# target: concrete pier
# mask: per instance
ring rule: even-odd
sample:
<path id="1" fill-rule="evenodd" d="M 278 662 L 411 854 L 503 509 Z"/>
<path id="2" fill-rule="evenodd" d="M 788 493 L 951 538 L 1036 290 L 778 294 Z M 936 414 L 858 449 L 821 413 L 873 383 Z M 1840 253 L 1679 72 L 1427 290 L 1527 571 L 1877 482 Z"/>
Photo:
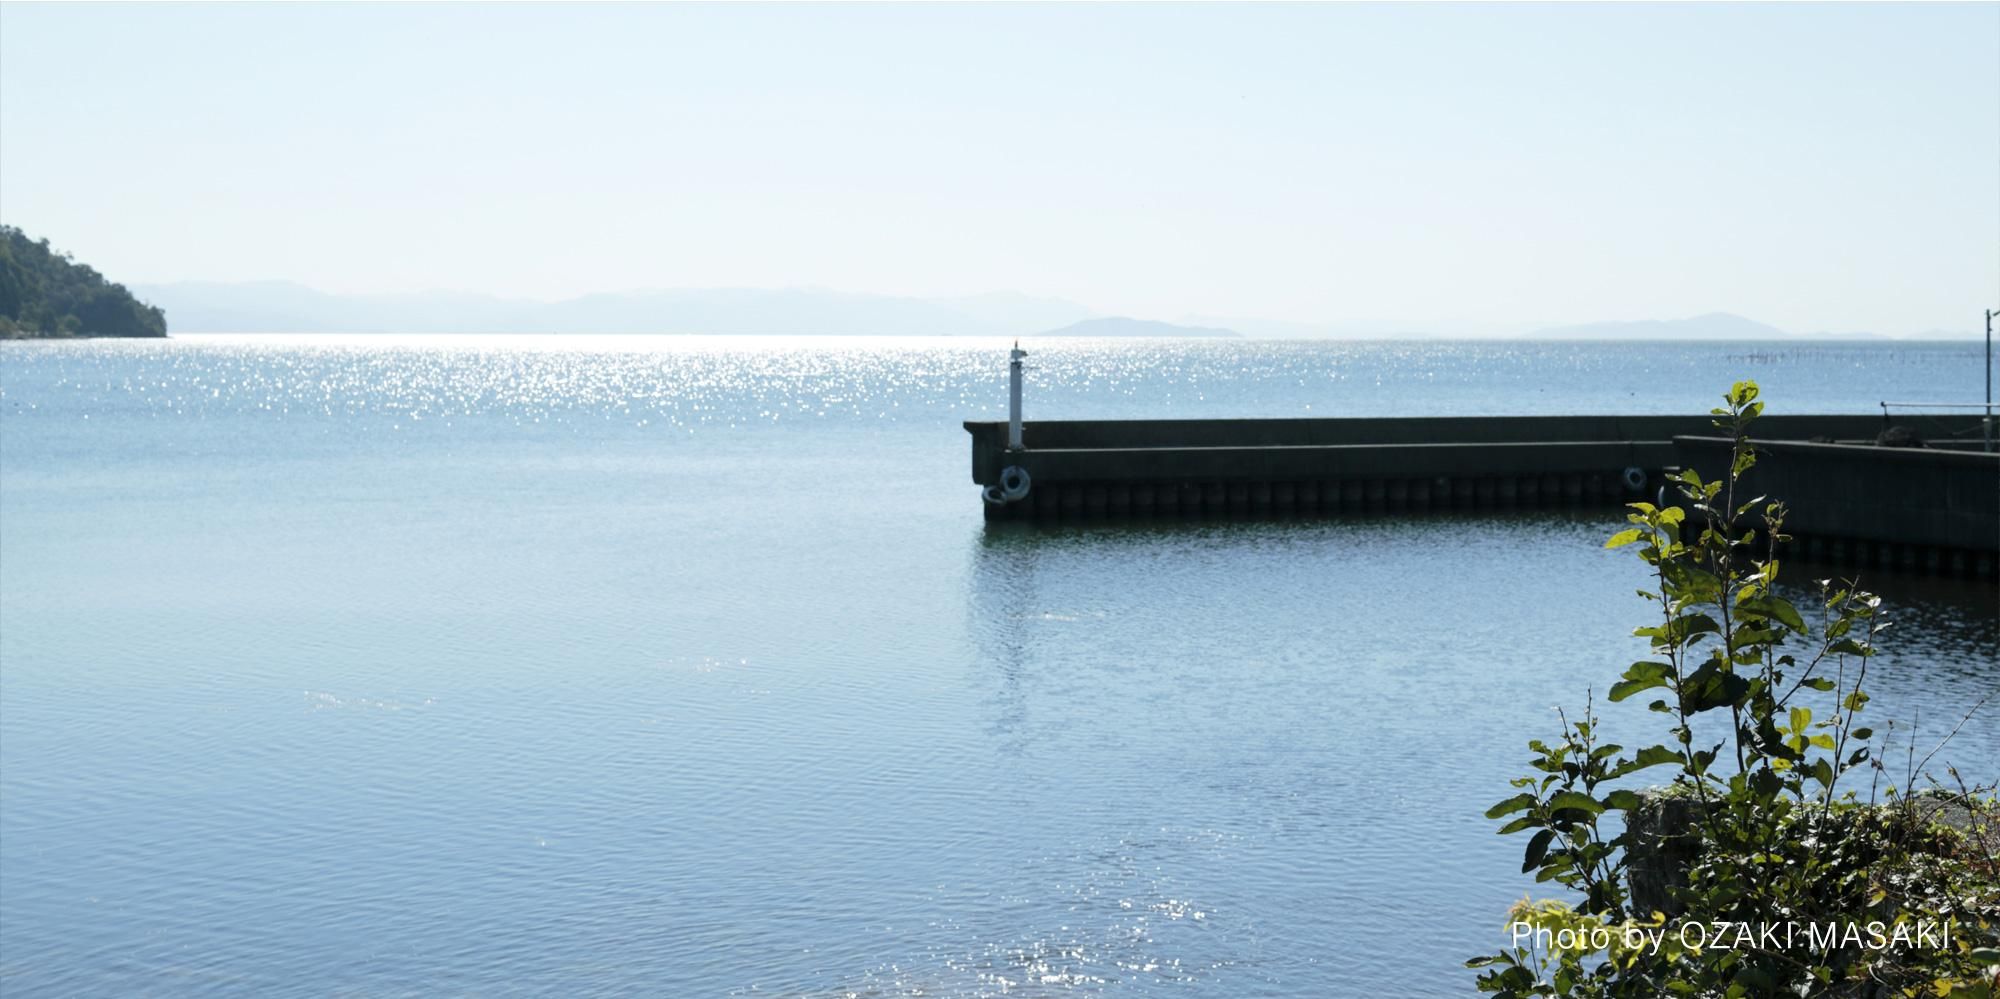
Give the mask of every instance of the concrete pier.
<path id="1" fill-rule="evenodd" d="M 1013 502 L 983 504 L 990 519 L 1097 519 L 1363 515 L 1390 512 L 1602 507 L 1656 498 L 1666 471 L 1691 466 L 1708 478 L 1719 477 L 1729 449 L 1708 415 L 1155 421 L 1042 421 L 1023 424 L 1021 448 L 1009 448 L 1006 422 L 966 422 L 972 441 L 972 480 L 995 486 L 1008 468 L 1027 474 L 1031 489 Z M 1764 416 L 1753 425 L 1761 457 L 1746 487 L 1787 501 L 1794 543 L 1824 559 L 1993 579 L 2000 554 L 2000 454 L 1980 452 L 1978 417 L 1924 417 L 1931 448 L 1887 448 L 1873 444 L 1884 425 L 1882 415 Z"/>

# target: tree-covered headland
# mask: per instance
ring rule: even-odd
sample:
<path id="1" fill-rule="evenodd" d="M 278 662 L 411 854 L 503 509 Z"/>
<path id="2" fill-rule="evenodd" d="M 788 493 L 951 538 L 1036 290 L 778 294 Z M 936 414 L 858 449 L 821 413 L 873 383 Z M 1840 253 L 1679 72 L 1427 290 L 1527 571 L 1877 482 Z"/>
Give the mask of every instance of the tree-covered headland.
<path id="1" fill-rule="evenodd" d="M 162 337 L 167 334 L 164 311 L 138 300 L 122 285 L 106 280 L 98 271 L 51 247 L 46 239 L 33 241 L 17 227 L 0 225 L 0 338 L 83 337 Z"/>

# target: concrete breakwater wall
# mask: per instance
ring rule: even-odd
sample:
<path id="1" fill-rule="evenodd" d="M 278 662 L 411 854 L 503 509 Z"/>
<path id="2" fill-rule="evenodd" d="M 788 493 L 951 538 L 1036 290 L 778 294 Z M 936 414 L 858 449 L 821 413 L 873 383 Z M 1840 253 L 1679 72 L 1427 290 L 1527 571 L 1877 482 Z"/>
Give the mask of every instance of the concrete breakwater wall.
<path id="1" fill-rule="evenodd" d="M 1759 461 L 1739 483 L 1740 496 L 1769 496 L 1786 502 L 1785 532 L 1794 536 L 1795 552 L 1815 561 L 1994 579 L 1996 558 L 2000 558 L 2000 454 L 1947 448 L 1891 448 L 1841 443 L 1759 441 Z M 1731 444 L 1726 438 L 1675 437 L 1679 463 L 1711 479 L 1726 473 Z"/>
<path id="2" fill-rule="evenodd" d="M 988 519 L 1093 519 L 1364 515 L 1380 513 L 1614 506 L 1642 499 L 1655 500 L 1667 471 L 1689 466 L 1715 478 L 1728 451 L 1708 416 L 1549 417 L 1027 422 L 1021 449 L 1008 449 L 1005 422 L 966 422 L 972 440 L 972 479 L 982 487 L 1014 487 L 1003 502 L 994 488 L 983 505 Z M 1978 441 L 1978 418 L 1926 418 L 1925 432 L 1944 447 L 1883 449 L 1872 444 L 1884 425 L 1881 415 L 1765 416 L 1755 426 L 1763 455 L 1749 486 L 1789 503 L 1788 529 L 1806 555 L 1830 561 L 1991 578 L 2000 549 L 2000 455 L 1969 450 L 1957 441 Z"/>

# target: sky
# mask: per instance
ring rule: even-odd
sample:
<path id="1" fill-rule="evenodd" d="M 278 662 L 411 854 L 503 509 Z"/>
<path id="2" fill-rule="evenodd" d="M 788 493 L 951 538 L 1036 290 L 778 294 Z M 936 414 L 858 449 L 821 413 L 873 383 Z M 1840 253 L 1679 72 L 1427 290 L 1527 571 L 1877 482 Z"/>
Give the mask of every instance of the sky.
<path id="1" fill-rule="evenodd" d="M 1306 322 L 1409 320 L 1542 324 L 1735 312 L 1796 332 L 1972 330 L 2000 299 L 2000 5 L 1241 6 L 38 5 L 0 4 L 0 217 L 126 283 L 284 279 L 335 292 L 464 291 L 543 299 L 639 288 L 802 287 L 919 297 L 1014 291 L 1147 318 L 1239 317 Z"/>

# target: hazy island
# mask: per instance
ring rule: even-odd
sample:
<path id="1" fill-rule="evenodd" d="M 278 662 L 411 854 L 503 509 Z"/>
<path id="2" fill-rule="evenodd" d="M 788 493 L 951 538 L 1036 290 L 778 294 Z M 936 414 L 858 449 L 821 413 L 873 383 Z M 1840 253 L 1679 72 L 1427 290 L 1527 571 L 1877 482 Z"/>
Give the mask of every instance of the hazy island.
<path id="1" fill-rule="evenodd" d="M 17 227 L 0 225 L 0 338 L 163 337 L 167 334 L 164 311 L 140 301 L 122 285 L 108 281 L 94 269 L 51 247 L 46 239 L 33 241 Z"/>

